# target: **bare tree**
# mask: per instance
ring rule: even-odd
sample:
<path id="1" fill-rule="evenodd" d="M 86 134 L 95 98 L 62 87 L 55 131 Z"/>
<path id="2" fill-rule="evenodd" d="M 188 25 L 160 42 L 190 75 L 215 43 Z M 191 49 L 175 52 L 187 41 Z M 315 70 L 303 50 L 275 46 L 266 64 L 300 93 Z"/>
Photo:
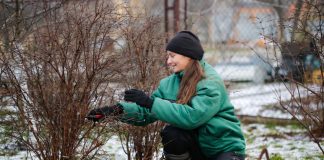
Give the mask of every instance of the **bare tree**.
<path id="1" fill-rule="evenodd" d="M 283 82 L 290 94 L 291 98 L 289 101 L 283 101 L 279 94 L 279 104 L 296 120 L 308 131 L 309 136 L 317 145 L 323 154 L 324 154 L 323 148 L 319 140 L 324 136 L 324 81 L 323 83 L 324 78 L 323 61 L 324 63 L 323 42 L 323 14 L 324 10 L 323 5 L 323 1 L 319 0 L 306 0 L 304 1 L 296 1 L 296 9 L 292 16 L 285 20 L 286 24 L 292 24 L 283 26 L 285 28 L 290 30 L 291 41 L 278 41 L 272 39 L 273 44 L 280 48 L 282 56 L 281 69 L 287 73 L 287 74 L 279 76 L 279 80 Z"/>
<path id="2" fill-rule="evenodd" d="M 124 39 L 126 45 L 122 48 L 123 55 L 127 63 L 126 63 L 128 70 L 122 73 L 125 75 L 123 76 L 124 80 L 120 81 L 125 88 L 135 88 L 143 90 L 147 92 L 147 94 L 151 94 L 154 89 L 156 89 L 160 79 L 168 73 L 165 66 L 164 43 L 165 37 L 162 29 L 161 18 L 142 15 L 137 16 L 133 16 L 128 19 L 128 25 L 122 29 L 123 41 Z M 146 160 L 153 159 L 153 156 L 158 154 L 160 146 L 160 130 L 165 124 L 161 122 L 155 122 L 144 127 L 139 127 L 127 125 L 122 125 L 118 131 L 120 139 L 124 142 L 123 147 L 127 154 L 129 159 Z"/>
<path id="3" fill-rule="evenodd" d="M 42 7 L 33 14 L 38 14 L 40 9 L 43 13 L 37 16 L 40 20 L 34 21 L 28 31 L 23 29 L 23 34 L 17 34 L 17 30 L 9 27 L 4 27 L 9 33 L 7 47 L 0 50 L 3 67 L 2 77 L 8 82 L 6 88 L 9 93 L 14 104 L 14 108 L 17 112 L 17 116 L 13 116 L 14 120 L 14 132 L 10 135 L 26 146 L 39 159 L 85 159 L 94 156 L 107 139 L 109 128 L 101 127 L 94 127 L 85 121 L 85 116 L 91 108 L 111 103 L 111 97 L 114 89 L 109 86 L 124 65 L 117 60 L 122 60 L 113 48 L 118 27 L 123 24 L 124 16 L 119 12 L 118 6 L 110 1 L 97 1 L 64 1 L 58 9 L 52 10 L 52 6 L 60 1 L 44 1 L 40 3 L 25 2 L 34 7 Z"/>

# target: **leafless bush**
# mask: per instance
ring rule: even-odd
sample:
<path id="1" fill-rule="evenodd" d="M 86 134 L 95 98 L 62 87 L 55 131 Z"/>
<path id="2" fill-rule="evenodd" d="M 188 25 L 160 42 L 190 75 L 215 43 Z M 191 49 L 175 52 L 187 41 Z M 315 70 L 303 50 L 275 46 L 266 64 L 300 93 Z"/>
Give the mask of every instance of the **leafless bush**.
<path id="1" fill-rule="evenodd" d="M 125 89 L 135 88 L 143 90 L 150 94 L 156 89 L 160 79 L 167 74 L 165 63 L 164 45 L 165 37 L 161 29 L 161 19 L 157 17 L 148 17 L 141 15 L 134 17 L 130 17 L 128 20 L 128 25 L 122 29 L 123 40 L 125 40 L 125 44 L 122 50 L 124 58 L 127 62 L 123 65 L 126 65 L 128 69 L 123 74 L 123 80 L 120 81 Z M 119 135 L 121 140 L 125 142 L 124 149 L 128 155 L 128 159 L 147 160 L 153 158 L 154 154 L 158 153 L 160 141 L 160 130 L 165 125 L 161 122 L 156 122 L 144 127 L 129 126 L 129 125 L 124 126 L 119 129 Z M 135 156 L 131 154 L 135 152 Z"/>
<path id="2" fill-rule="evenodd" d="M 291 114 L 293 118 L 297 120 L 308 132 L 310 137 L 318 146 L 324 155 L 324 151 L 319 140 L 324 137 L 324 81 L 323 83 L 324 75 L 323 65 L 324 59 L 323 46 L 324 44 L 323 27 L 323 12 L 324 14 L 323 2 L 318 0 L 306 0 L 304 1 L 300 0 L 296 2 L 296 8 L 293 15 L 280 21 L 281 27 L 282 28 L 289 32 L 290 41 L 282 41 L 282 38 L 276 38 L 271 35 L 264 37 L 271 37 L 267 41 L 279 48 L 280 48 L 281 54 L 280 61 L 281 65 L 278 69 L 286 73 L 277 77 L 279 81 L 283 82 L 290 94 L 291 98 L 289 101 L 283 101 L 279 95 L 279 101 L 282 107 Z"/>
<path id="3" fill-rule="evenodd" d="M 43 1 L 42 3 L 24 2 L 34 8 L 31 18 L 36 18 L 28 29 L 23 29 L 18 26 L 12 29 L 9 25 L 4 28 L 9 33 L 6 39 L 6 45 L 1 46 L 1 64 L 3 64 L 3 72 L 1 76 L 6 82 L 6 89 L 11 95 L 17 115 L 13 124 L 13 131 L 12 136 L 27 147 L 39 159 L 53 160 L 62 159 L 84 159 L 94 156 L 107 139 L 108 128 L 102 127 L 93 127 L 90 123 L 86 122 L 84 117 L 91 108 L 105 105 L 110 103 L 113 90 L 109 85 L 123 67 L 124 63 L 119 61 L 123 61 L 113 48 L 117 34 L 117 30 L 123 23 L 124 17 L 115 4 L 109 1 L 99 1 L 63 1 Z M 59 3 L 55 10 L 51 7 Z"/>

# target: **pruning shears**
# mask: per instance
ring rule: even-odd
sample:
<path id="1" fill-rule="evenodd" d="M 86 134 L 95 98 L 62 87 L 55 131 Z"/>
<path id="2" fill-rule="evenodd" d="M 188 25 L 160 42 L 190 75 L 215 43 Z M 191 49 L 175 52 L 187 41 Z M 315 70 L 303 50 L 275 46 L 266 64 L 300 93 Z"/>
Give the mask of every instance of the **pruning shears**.
<path id="1" fill-rule="evenodd" d="M 90 120 L 94 122 L 93 125 L 97 124 L 95 123 L 98 122 L 103 118 L 106 117 L 102 114 L 97 114 L 95 115 L 88 115 L 87 114 L 86 119 Z"/>

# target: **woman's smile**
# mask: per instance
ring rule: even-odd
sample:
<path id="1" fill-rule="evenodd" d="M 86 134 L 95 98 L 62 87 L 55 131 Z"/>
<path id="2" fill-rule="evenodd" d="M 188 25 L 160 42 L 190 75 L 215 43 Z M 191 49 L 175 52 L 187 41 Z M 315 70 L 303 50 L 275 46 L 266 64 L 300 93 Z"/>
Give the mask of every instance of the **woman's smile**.
<path id="1" fill-rule="evenodd" d="M 191 60 L 189 57 L 184 56 L 180 54 L 175 53 L 170 51 L 167 51 L 167 63 L 168 67 L 172 70 L 171 71 L 175 73 L 183 71 L 187 66 L 188 64 Z"/>

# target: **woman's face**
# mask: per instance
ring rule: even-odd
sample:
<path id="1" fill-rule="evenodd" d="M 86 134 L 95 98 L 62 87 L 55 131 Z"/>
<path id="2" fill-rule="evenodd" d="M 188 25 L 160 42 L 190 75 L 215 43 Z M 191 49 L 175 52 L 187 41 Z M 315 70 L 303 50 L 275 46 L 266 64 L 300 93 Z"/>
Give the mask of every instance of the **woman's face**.
<path id="1" fill-rule="evenodd" d="M 188 64 L 190 62 L 191 58 L 175 53 L 176 52 L 167 51 L 167 64 L 172 71 L 173 72 L 175 73 L 180 72 L 184 70 Z"/>

